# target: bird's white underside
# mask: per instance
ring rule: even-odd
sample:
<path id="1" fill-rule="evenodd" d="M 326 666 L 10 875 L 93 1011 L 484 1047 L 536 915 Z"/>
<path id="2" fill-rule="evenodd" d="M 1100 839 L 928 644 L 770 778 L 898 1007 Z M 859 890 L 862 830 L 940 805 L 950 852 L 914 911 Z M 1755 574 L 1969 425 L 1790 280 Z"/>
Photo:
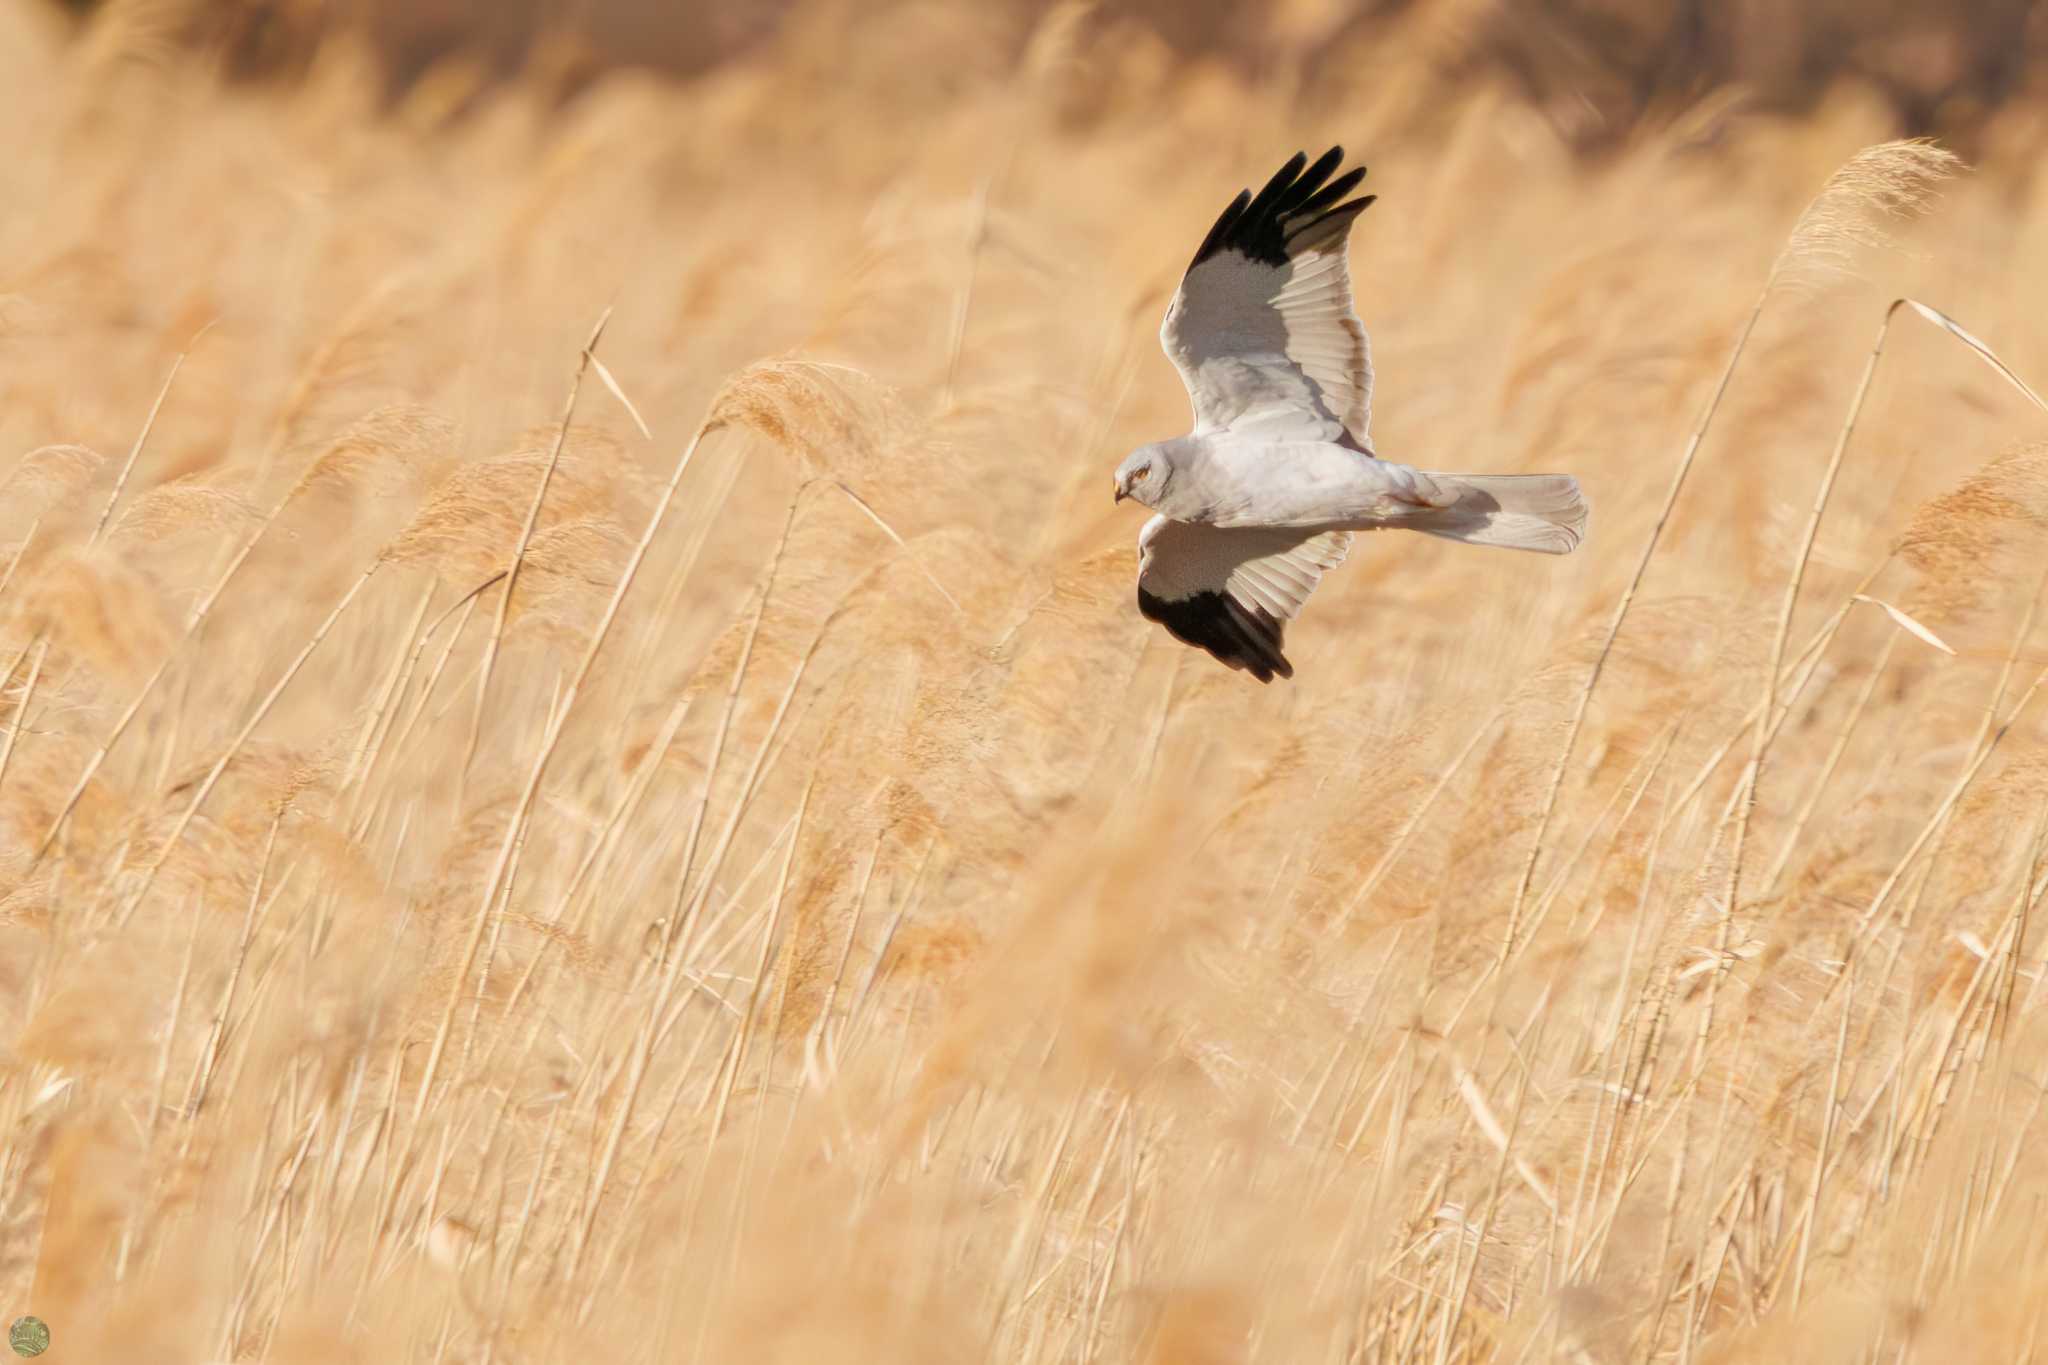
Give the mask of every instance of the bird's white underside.
<path id="1" fill-rule="evenodd" d="M 1260 607 L 1279 621 L 1293 621 L 1320 582 L 1323 573 L 1344 561 L 1352 538 L 1349 532 L 1255 527 L 1229 528 L 1175 521 L 1160 514 L 1147 521 L 1139 536 L 1139 579 L 1152 594 L 1175 601 L 1206 592 L 1227 591 L 1247 605 Z"/>
<path id="2" fill-rule="evenodd" d="M 1162 345 L 1182 376 L 1193 407 L 1196 433 L 1231 432 L 1355 444 L 1368 451 L 1372 378 L 1369 341 L 1353 310 L 1344 241 L 1349 219 L 1299 241 L 1288 265 L 1258 263 L 1235 251 L 1222 251 L 1187 272 L 1160 329 Z"/>

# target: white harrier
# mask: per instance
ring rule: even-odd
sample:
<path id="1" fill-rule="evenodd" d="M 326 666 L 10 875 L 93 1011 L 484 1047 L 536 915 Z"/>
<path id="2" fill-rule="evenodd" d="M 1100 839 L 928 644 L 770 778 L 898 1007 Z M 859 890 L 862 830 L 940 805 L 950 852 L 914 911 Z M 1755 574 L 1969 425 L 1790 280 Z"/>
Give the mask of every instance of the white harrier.
<path id="1" fill-rule="evenodd" d="M 1376 458 L 1367 432 L 1373 378 L 1367 338 L 1353 307 L 1345 257 L 1349 227 L 1375 196 L 1345 199 L 1367 173 L 1361 166 L 1331 180 L 1344 155 L 1334 146 L 1311 166 L 1298 153 L 1254 196 L 1243 190 L 1218 219 L 1192 260 L 1162 324 L 1161 340 L 1190 394 L 1195 420 L 1192 434 L 1138 448 L 1115 470 L 1115 500 L 1132 497 L 1158 513 L 1140 531 L 1138 607 L 1177 638 L 1265 681 L 1293 674 L 1282 652 L 1283 634 L 1327 570 L 1343 561 L 1354 529 L 1407 528 L 1470 543 L 1562 554 L 1577 547 L 1589 512 L 1575 479 L 1566 475 L 1456 475 L 1427 472 Z"/>

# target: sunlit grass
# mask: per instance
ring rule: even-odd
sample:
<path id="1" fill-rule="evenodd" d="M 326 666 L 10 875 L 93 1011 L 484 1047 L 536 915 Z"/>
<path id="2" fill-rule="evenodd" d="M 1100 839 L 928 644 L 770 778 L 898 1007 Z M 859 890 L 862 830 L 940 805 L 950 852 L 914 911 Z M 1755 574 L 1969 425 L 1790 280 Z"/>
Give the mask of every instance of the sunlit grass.
<path id="1" fill-rule="evenodd" d="M 1683 121 L 1587 164 L 1515 102 L 1394 59 L 1298 94 L 1058 16 L 1020 45 L 992 18 L 855 20 L 826 9 L 692 84 L 623 76 L 558 109 L 515 81 L 457 120 L 422 100 L 381 111 L 368 60 L 335 43 L 300 88 L 225 91 L 139 31 L 63 48 L 25 11 L 0 7 L 0 102 L 20 129 L 1 176 L 0 513 L 0 1316 L 37 1313 L 66 1360 L 2008 1360 L 2032 1350 L 2048 1272 L 2038 1229 L 2039 899 L 2048 888 L 2038 603 L 2047 521 L 2032 182 L 1996 155 L 1965 174 L 1845 93 L 1802 121 Z M 1353 235 L 1352 268 L 1379 370 L 1374 438 L 1392 458 L 1488 473 L 1570 470 L 1597 509 L 1587 544 L 1555 563 L 1398 536 L 1365 537 L 1289 633 L 1296 680 L 1264 689 L 1169 641 L 1134 610 L 1136 516 L 1109 505 L 1105 474 L 1131 445 L 1185 429 L 1186 401 L 1152 334 L 1179 269 L 1220 204 L 1296 147 L 1334 141 L 1367 161 L 1383 201 Z"/>

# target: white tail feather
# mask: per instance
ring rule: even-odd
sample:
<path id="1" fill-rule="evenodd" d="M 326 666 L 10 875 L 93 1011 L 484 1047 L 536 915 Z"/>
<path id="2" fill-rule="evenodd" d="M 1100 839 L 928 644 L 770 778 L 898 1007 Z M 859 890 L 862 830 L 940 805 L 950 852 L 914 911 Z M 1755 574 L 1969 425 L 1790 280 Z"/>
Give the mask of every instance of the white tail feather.
<path id="1" fill-rule="evenodd" d="M 1432 473 L 1429 478 L 1458 495 L 1455 503 L 1421 512 L 1402 523 L 1415 530 L 1467 543 L 1555 554 L 1570 553 L 1581 542 L 1590 510 L 1574 477 L 1567 475 L 1457 475 Z"/>

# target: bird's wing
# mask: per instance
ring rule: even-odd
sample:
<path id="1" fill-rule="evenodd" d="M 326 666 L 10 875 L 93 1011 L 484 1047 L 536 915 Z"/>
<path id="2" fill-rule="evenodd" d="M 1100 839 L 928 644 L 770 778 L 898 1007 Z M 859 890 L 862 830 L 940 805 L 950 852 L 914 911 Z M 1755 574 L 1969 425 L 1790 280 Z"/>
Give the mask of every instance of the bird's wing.
<path id="1" fill-rule="evenodd" d="M 1310 167 L 1298 153 L 1254 196 L 1245 190 L 1225 209 L 1193 258 L 1161 326 L 1162 346 L 1179 371 L 1193 403 L 1196 431 L 1253 430 L 1272 437 L 1333 441 L 1370 453 L 1368 431 L 1372 378 L 1368 338 L 1353 308 L 1346 253 L 1349 226 L 1375 196 L 1344 199 L 1366 175 L 1362 166 L 1330 180 L 1343 158 L 1342 148 L 1333 147 Z"/>
<path id="2" fill-rule="evenodd" d="M 1143 527 L 1139 539 L 1138 601 L 1141 614 L 1164 625 L 1177 640 L 1204 649 L 1233 669 L 1247 669 L 1264 683 L 1276 676 L 1292 678 L 1293 669 L 1282 652 L 1284 625 L 1296 617 L 1326 570 L 1342 563 L 1352 536 L 1344 531 L 1309 532 L 1296 528 L 1224 527 L 1175 521 L 1157 515 Z"/>

